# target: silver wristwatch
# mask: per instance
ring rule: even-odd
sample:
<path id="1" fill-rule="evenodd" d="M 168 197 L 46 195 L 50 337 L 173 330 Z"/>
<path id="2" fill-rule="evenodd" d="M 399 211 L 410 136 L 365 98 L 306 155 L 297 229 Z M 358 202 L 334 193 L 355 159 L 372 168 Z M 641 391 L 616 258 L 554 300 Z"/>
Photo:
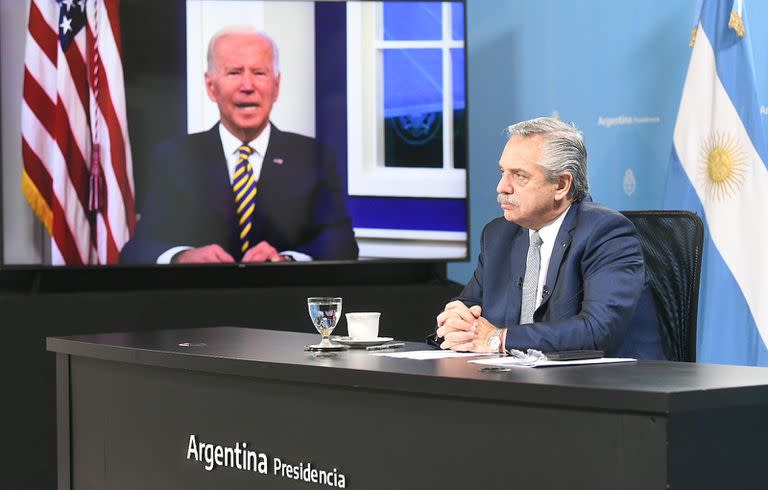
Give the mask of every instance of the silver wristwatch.
<path id="1" fill-rule="evenodd" d="M 501 352 L 501 334 L 502 330 L 497 328 L 497 332 L 488 338 L 487 343 L 488 348 L 492 352 Z"/>

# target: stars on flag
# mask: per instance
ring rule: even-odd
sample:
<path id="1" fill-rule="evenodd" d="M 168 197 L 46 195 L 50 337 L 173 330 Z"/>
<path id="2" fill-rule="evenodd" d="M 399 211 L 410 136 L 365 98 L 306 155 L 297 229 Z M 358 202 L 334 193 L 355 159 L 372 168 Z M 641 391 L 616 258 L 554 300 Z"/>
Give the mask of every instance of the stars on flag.
<path id="1" fill-rule="evenodd" d="M 74 38 L 86 24 L 85 3 L 86 0 L 61 0 L 59 3 L 59 38 L 63 50 L 66 51 L 69 46 L 73 42 Z"/>
<path id="2" fill-rule="evenodd" d="M 61 30 L 62 30 L 61 34 L 63 35 L 72 30 L 71 24 L 73 20 L 67 17 L 65 15 L 60 25 Z"/>

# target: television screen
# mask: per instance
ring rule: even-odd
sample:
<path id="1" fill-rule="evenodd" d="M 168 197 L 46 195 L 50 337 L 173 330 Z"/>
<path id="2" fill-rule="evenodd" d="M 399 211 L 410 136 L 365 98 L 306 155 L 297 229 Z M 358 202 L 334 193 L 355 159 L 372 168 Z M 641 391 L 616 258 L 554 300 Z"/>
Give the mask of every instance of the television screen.
<path id="1" fill-rule="evenodd" d="M 22 174 L 20 190 L 3 195 L 4 203 L 17 196 L 12 206 L 3 205 L 3 265 L 152 265 L 226 258 L 223 262 L 245 262 L 276 259 L 303 262 L 407 259 L 425 261 L 466 260 L 468 250 L 465 2 L 236 0 L 106 1 L 90 11 L 70 12 L 67 1 L 59 5 L 35 0 L 30 11 L 26 55 L 15 54 L 25 62 L 21 118 L 22 159 L 15 159 L 5 130 L 3 134 L 3 176 Z M 264 35 L 272 57 L 230 40 L 252 29 Z M 19 45 L 2 43 L 3 58 Z M 209 56 L 209 41 L 219 32 L 219 41 Z M 63 127 L 73 134 L 68 141 L 57 134 Z M 62 71 L 71 78 L 69 87 L 61 85 Z M 5 125 L 8 92 L 2 89 Z M 269 122 L 258 128 L 259 113 Z M 3 82 L 11 68 L 3 63 Z"/>

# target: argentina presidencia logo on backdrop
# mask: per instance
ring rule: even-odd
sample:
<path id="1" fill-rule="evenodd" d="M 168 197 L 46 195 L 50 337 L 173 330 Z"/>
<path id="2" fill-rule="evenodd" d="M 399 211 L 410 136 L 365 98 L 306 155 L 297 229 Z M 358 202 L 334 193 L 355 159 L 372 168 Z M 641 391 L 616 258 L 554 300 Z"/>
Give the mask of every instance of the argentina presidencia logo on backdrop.
<path id="1" fill-rule="evenodd" d="M 631 168 L 627 168 L 624 175 L 623 182 L 623 190 L 626 195 L 631 197 L 635 193 L 637 186 L 636 178 Z"/>

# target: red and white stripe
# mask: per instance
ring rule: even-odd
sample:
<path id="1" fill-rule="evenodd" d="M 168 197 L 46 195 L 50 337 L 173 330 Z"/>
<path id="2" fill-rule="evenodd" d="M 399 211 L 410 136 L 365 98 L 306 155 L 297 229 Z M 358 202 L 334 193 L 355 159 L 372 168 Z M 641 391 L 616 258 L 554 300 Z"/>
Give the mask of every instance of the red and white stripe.
<path id="1" fill-rule="evenodd" d="M 119 0 L 87 0 L 87 27 L 75 36 L 75 41 L 65 55 L 58 41 L 59 6 L 55 0 L 32 0 L 27 37 L 22 115 L 23 163 L 22 188 L 28 201 L 52 236 L 52 264 L 80 265 L 89 264 L 113 264 L 119 262 L 119 251 L 132 234 L 135 224 L 134 186 L 127 126 L 119 27 Z M 101 170 L 105 183 L 101 209 L 90 213 L 88 205 L 93 142 L 98 142 Z"/>

